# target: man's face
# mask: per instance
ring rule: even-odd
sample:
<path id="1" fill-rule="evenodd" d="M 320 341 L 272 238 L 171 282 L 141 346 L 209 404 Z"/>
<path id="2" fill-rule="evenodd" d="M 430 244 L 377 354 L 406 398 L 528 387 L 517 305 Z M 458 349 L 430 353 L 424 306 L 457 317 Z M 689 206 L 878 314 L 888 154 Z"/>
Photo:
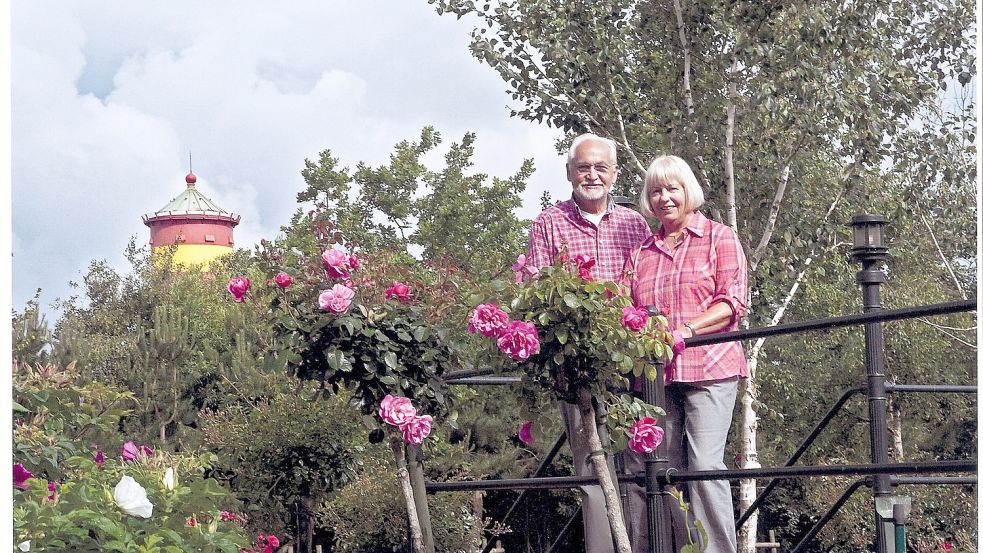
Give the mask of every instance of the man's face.
<path id="1" fill-rule="evenodd" d="M 605 199 L 617 177 L 618 169 L 612 158 L 610 149 L 605 143 L 595 140 L 586 140 L 578 145 L 574 152 L 574 157 L 567 163 L 567 176 L 573 187 L 573 194 L 579 203 L 594 203 Z"/>

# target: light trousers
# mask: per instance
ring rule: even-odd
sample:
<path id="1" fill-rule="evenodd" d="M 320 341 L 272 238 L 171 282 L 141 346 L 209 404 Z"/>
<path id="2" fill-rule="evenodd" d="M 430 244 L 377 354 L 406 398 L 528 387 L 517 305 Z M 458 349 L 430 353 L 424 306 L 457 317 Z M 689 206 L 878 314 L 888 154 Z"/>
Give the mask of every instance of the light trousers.
<path id="1" fill-rule="evenodd" d="M 673 383 L 666 387 L 666 401 L 665 436 L 669 465 L 680 470 L 698 471 L 709 470 L 725 470 L 724 451 L 728 432 L 732 421 L 739 380 L 736 376 L 725 380 L 682 383 Z M 688 482 L 682 486 L 690 508 L 688 521 L 676 502 L 670 499 L 670 509 L 677 551 L 691 540 L 699 545 L 701 538 L 692 521 L 695 516 L 707 533 L 706 553 L 736 553 L 736 533 L 731 488 L 728 480 Z"/>

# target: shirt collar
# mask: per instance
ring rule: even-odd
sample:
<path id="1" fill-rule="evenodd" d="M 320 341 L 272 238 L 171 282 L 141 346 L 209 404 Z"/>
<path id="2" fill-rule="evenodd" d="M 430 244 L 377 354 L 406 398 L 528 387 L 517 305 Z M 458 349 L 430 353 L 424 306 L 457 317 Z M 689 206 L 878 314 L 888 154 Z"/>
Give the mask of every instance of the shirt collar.
<path id="1" fill-rule="evenodd" d="M 700 211 L 694 211 L 690 217 L 688 222 L 684 229 L 689 230 L 690 232 L 698 237 L 703 237 L 708 220 Z M 653 237 L 665 238 L 665 229 L 660 226 L 657 232 Z"/>
<path id="2" fill-rule="evenodd" d="M 575 198 L 571 197 L 568 201 L 571 208 L 570 212 L 575 212 L 579 215 L 586 221 L 585 213 L 576 202 Z M 613 200 L 612 196 L 609 193 L 606 210 L 602 214 L 602 215 L 614 212 L 618 206 Z"/>

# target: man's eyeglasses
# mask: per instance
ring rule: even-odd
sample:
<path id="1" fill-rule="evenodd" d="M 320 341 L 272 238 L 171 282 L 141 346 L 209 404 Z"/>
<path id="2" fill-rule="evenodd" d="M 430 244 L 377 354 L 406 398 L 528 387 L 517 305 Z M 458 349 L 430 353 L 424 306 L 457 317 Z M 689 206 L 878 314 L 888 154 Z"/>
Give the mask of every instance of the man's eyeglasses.
<path id="1" fill-rule="evenodd" d="M 575 166 L 575 170 L 578 175 L 585 176 L 591 173 L 592 168 L 597 175 L 605 175 L 615 170 L 612 167 L 605 164 L 591 165 L 585 164 Z"/>

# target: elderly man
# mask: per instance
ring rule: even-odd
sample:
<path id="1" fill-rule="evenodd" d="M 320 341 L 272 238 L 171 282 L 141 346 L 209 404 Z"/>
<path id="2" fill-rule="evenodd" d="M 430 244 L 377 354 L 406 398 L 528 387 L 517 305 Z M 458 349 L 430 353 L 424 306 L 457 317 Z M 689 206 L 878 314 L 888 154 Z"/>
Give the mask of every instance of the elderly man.
<path id="1" fill-rule="evenodd" d="M 533 221 L 526 262 L 535 267 L 550 266 L 564 247 L 570 256 L 587 255 L 597 261 L 591 273 L 596 280 L 620 281 L 625 263 L 633 249 L 651 235 L 650 227 L 640 214 L 630 209 L 618 206 L 611 201 L 609 194 L 618 174 L 616 147 L 613 141 L 591 134 L 584 134 L 575 138 L 568 152 L 566 167 L 567 177 L 572 186 L 572 198 L 558 203 L 543 212 Z M 581 486 L 583 516 L 587 553 L 606 553 L 614 550 L 603 494 L 599 486 Z M 580 414 L 576 404 L 561 402 L 560 406 L 573 456 L 577 476 L 593 476 L 588 458 L 589 450 L 581 430 Z M 629 520 L 629 532 L 634 536 L 640 531 L 638 522 Z"/>

